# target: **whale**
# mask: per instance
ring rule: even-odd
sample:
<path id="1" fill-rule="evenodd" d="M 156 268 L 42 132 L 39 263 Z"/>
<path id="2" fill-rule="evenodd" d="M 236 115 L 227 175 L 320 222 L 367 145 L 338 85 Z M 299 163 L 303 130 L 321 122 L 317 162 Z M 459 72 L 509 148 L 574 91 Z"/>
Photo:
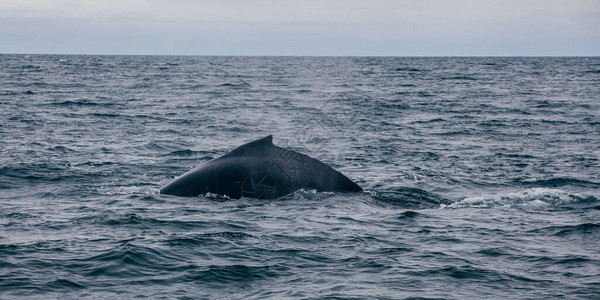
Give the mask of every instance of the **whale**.
<path id="1" fill-rule="evenodd" d="M 185 173 L 160 189 L 159 193 L 168 195 L 192 197 L 202 195 L 218 195 L 236 199 L 244 197 L 262 199 L 276 199 L 302 189 L 320 192 L 361 192 L 362 188 L 343 174 L 324 163 L 307 155 L 273 145 L 273 135 L 269 136 L 244 144 L 221 156 L 196 167 Z"/>

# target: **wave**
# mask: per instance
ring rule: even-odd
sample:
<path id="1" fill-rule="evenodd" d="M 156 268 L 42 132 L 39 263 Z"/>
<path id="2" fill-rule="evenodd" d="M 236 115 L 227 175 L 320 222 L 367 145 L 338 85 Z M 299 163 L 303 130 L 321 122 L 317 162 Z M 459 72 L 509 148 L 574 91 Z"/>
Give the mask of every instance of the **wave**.
<path id="1" fill-rule="evenodd" d="M 130 240 L 124 240 L 121 245 L 116 246 L 95 255 L 69 259 L 65 262 L 73 272 L 89 280 L 93 280 L 105 278 L 111 278 L 117 282 L 122 281 L 131 282 L 133 278 L 136 284 L 151 284 L 158 280 L 171 283 L 178 282 L 200 282 L 210 285 L 226 283 L 233 283 L 248 282 L 277 276 L 281 271 L 285 271 L 285 267 L 265 265 L 227 264 L 220 265 L 216 264 L 205 265 L 197 264 L 186 259 L 186 254 L 171 249 L 158 247 L 151 247 L 135 244 Z M 70 284 L 65 281 L 58 283 Z M 85 283 L 75 283 L 80 286 Z"/>
<path id="2" fill-rule="evenodd" d="M 4 177 L 12 180 L 16 179 L 37 180 L 57 181 L 71 178 L 76 179 L 80 178 L 80 174 L 68 173 L 68 164 L 59 162 L 37 162 L 35 163 L 18 163 L 14 165 L 7 165 L 0 167 L 0 178 Z"/>
<path id="3" fill-rule="evenodd" d="M 399 67 L 395 69 L 395 71 L 402 72 L 421 72 L 426 71 L 417 68 L 411 67 Z"/>
<path id="4" fill-rule="evenodd" d="M 49 105 L 60 106 L 89 106 L 108 105 L 105 103 L 98 103 L 94 102 L 84 99 L 81 99 L 77 100 L 68 100 L 57 102 L 49 103 Z"/>
<path id="5" fill-rule="evenodd" d="M 98 225 L 111 226 L 134 226 L 144 228 L 150 228 L 156 226 L 163 226 L 187 229 L 203 227 L 208 225 L 209 221 L 191 221 L 177 220 L 161 219 L 141 216 L 134 213 L 120 215 L 116 216 L 112 215 L 114 214 L 97 216 L 88 216 L 73 220 L 76 222 L 81 222 L 86 223 L 91 222 Z"/>
<path id="6" fill-rule="evenodd" d="M 182 157 L 193 156 L 201 154 L 206 154 L 209 152 L 203 151 L 196 151 L 188 149 L 184 149 L 182 150 L 177 150 L 170 152 L 166 154 L 160 155 L 163 156 L 171 156 Z M 206 156 L 202 159 L 212 159 L 212 156 Z"/>
<path id="7" fill-rule="evenodd" d="M 193 282 L 199 280 L 212 283 L 236 283 L 236 284 L 258 280 L 261 280 L 276 277 L 280 270 L 281 269 L 286 269 L 282 267 L 274 267 L 266 265 L 264 266 L 249 266 L 240 264 L 238 265 L 210 265 L 207 269 L 199 271 L 187 277 L 188 280 Z"/>
<path id="8" fill-rule="evenodd" d="M 181 257 L 177 254 L 169 250 L 149 247 L 133 244 L 130 240 L 126 240 L 120 245 L 90 257 L 83 257 L 69 261 L 73 270 L 87 277 L 104 277 L 127 278 L 142 276 L 151 276 L 159 274 L 167 274 L 170 272 L 189 270 L 190 266 L 181 262 Z"/>
<path id="9" fill-rule="evenodd" d="M 55 146 L 51 146 L 46 149 L 49 151 L 53 152 L 68 153 L 72 153 L 77 151 L 73 149 L 65 146 L 59 145 Z"/>
<path id="10" fill-rule="evenodd" d="M 414 211 L 409 210 L 404 212 L 399 215 L 400 218 L 412 219 L 422 215 Z"/>
<path id="11" fill-rule="evenodd" d="M 0 96 L 12 96 L 19 95 L 21 92 L 6 90 L 2 91 L 0 91 Z M 26 93 L 25 91 L 24 93 Z"/>
<path id="12" fill-rule="evenodd" d="M 118 118 L 123 117 L 122 115 L 114 113 L 90 113 L 92 114 L 88 114 L 88 115 L 101 118 Z"/>
<path id="13" fill-rule="evenodd" d="M 418 93 L 417 91 L 417 95 L 418 97 L 422 97 L 427 98 L 437 96 L 433 93 L 423 91 L 419 91 Z"/>
<path id="14" fill-rule="evenodd" d="M 443 207 L 454 208 L 464 208 L 468 207 L 483 208 L 487 208 L 510 207 L 517 208 L 538 210 L 560 208 L 565 209 L 588 208 L 593 208 L 600 204 L 600 200 L 593 196 L 567 192 L 560 189 L 550 188 L 530 188 L 525 190 L 514 192 L 505 192 L 493 195 L 485 195 L 472 197 L 468 197 L 460 201 L 447 205 L 443 205 Z"/>
<path id="15" fill-rule="evenodd" d="M 596 188 L 600 187 L 600 183 L 598 182 L 589 181 L 570 177 L 553 177 L 555 178 L 541 179 L 528 179 L 520 180 L 519 183 L 523 185 L 533 186 L 540 187 L 553 187 L 572 186 L 581 187 Z"/>
<path id="16" fill-rule="evenodd" d="M 401 187 L 390 191 L 381 191 L 373 192 L 373 195 L 379 203 L 386 206 L 390 205 L 394 207 L 415 209 L 432 208 L 436 208 L 442 205 L 451 205 L 452 201 L 433 193 L 418 188 L 406 187 Z M 415 215 L 408 213 L 407 217 L 414 217 Z"/>
<path id="17" fill-rule="evenodd" d="M 583 223 L 575 225 L 555 226 L 550 226 L 533 230 L 529 232 L 538 234 L 541 233 L 548 235 L 560 236 L 577 235 L 589 235 L 594 234 L 596 235 L 600 233 L 600 223 Z"/>
<path id="18" fill-rule="evenodd" d="M 225 231 L 221 232 L 204 233 L 189 236 L 179 236 L 167 239 L 165 243 L 170 246 L 181 246 L 185 247 L 197 245 L 205 245 L 210 244 L 221 241 L 232 241 L 245 239 L 254 237 L 255 236 L 239 231 Z"/>
<path id="19" fill-rule="evenodd" d="M 477 78 L 470 76 L 452 76 L 450 77 L 442 77 L 439 79 L 444 80 L 467 80 L 474 81 L 478 80 Z"/>
<path id="20" fill-rule="evenodd" d="M 531 155 L 527 154 L 511 153 L 496 153 L 493 155 L 500 157 L 512 158 L 523 159 L 535 159 L 538 157 Z"/>
<path id="21" fill-rule="evenodd" d="M 250 86 L 250 84 L 246 82 L 242 82 L 238 83 L 224 83 L 219 85 L 219 87 L 223 87 L 238 88 L 245 88 Z"/>
<path id="22" fill-rule="evenodd" d="M 483 269 L 469 265 L 462 266 L 447 266 L 421 271 L 410 271 L 406 273 L 415 276 L 445 276 L 462 279 L 468 279 L 466 278 L 477 279 L 483 281 L 491 276 L 495 276 L 500 278 L 500 273 L 496 271 Z"/>
<path id="23" fill-rule="evenodd" d="M 505 246 L 503 247 L 492 247 L 486 248 L 476 251 L 476 253 L 484 256 L 491 257 L 496 257 L 507 256 L 511 255 L 512 250 Z"/>
<path id="24" fill-rule="evenodd" d="M 29 64 L 23 64 L 22 66 L 21 64 L 21 69 L 34 70 L 41 70 L 42 68 L 41 66 Z"/>
<path id="25" fill-rule="evenodd" d="M 420 120 L 414 121 L 411 123 L 418 124 L 436 123 L 439 122 L 443 122 L 447 121 L 442 118 L 432 118 L 434 119 Z"/>
<path id="26" fill-rule="evenodd" d="M 67 279 L 56 279 L 46 283 L 46 285 L 45 292 L 50 291 L 64 292 L 65 289 L 71 290 L 76 289 L 83 289 L 86 287 L 85 286 L 77 282 Z"/>

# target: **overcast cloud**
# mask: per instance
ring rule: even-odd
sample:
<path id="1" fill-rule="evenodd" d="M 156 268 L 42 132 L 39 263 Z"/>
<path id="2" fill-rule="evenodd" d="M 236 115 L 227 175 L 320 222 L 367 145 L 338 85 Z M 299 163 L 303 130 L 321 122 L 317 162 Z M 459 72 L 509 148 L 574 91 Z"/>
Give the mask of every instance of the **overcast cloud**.
<path id="1" fill-rule="evenodd" d="M 600 0 L 519 0 L 487 1 L 465 0 L 460 1 L 442 0 L 433 1 L 347 0 L 319 1 L 247 0 L 121 0 L 117 1 L 83 0 L 1 0 L 0 5 L 0 53 L 157 54 L 235 55 L 418 55 L 600 55 Z"/>

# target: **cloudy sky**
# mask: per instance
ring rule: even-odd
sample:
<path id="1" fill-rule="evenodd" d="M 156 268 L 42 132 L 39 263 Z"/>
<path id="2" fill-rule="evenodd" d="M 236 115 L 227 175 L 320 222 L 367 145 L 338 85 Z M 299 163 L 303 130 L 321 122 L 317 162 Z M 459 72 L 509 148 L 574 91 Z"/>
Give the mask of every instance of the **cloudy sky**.
<path id="1" fill-rule="evenodd" d="M 557 55 L 600 55 L 600 0 L 351 0 L 83 0 L 0 0 L 0 53 L 124 54 L 215 55 L 369 55 L 399 56 L 498 55 L 552 56 Z"/>

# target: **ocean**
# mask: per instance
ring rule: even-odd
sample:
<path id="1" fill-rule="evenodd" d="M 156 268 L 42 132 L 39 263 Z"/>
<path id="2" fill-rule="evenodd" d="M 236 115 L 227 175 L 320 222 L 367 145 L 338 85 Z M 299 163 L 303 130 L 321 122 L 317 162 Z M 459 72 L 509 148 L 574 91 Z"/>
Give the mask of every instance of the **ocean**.
<path id="1" fill-rule="evenodd" d="M 0 55 L 0 298 L 201 299 L 600 299 L 600 57 L 229 57 L 173 56 L 17 55 Z M 158 194 L 158 190 L 178 176 L 245 143 L 272 134 L 274 144 L 306 154 L 339 170 L 366 190 L 360 193 L 333 193 L 302 190 L 275 200 L 231 199 L 217 195 L 180 197 Z"/>

